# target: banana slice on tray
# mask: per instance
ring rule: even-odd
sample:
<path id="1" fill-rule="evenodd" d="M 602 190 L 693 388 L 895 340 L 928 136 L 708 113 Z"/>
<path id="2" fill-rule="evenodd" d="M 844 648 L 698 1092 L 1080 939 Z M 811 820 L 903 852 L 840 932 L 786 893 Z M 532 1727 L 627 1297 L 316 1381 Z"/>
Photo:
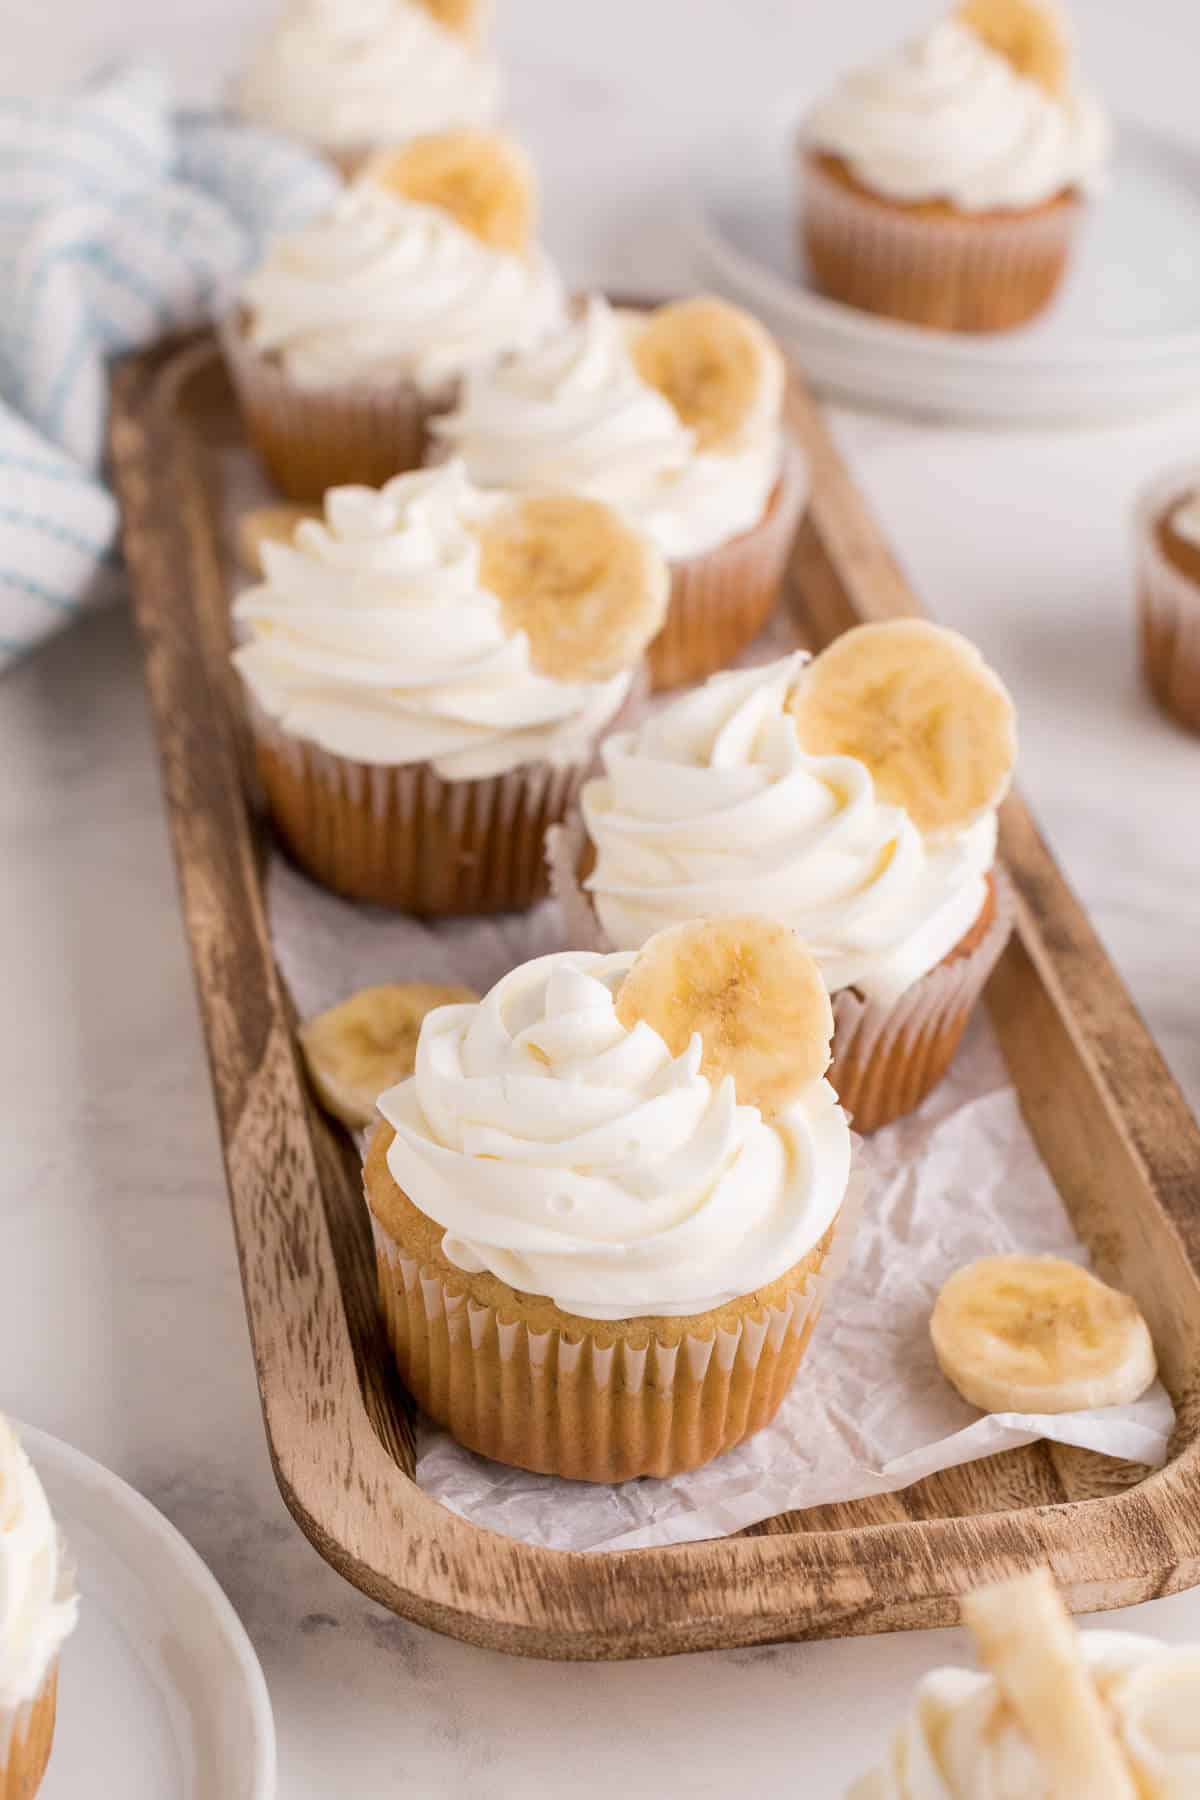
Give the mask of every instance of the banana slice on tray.
<path id="1" fill-rule="evenodd" d="M 1134 1301 L 1074 1263 L 1051 1256 L 998 1255 L 977 1260 L 952 1275 L 939 1294 L 929 1323 L 933 1346 L 942 1371 L 967 1401 L 985 1411 L 1049 1414 L 1133 1403 L 1155 1380 L 1156 1359 L 1149 1331 Z"/>
<path id="2" fill-rule="evenodd" d="M 756 1106 L 768 1118 L 828 1067 L 833 1026 L 832 1005 L 815 962 L 788 928 L 758 916 L 694 920 L 660 931 L 643 946 L 616 995 L 616 1014 L 627 1029 L 642 1020 L 661 1036 L 674 1056 L 681 1055 L 697 1032 L 703 1045 L 701 1071 L 716 1085 L 727 1075 L 733 1077 L 738 1103 Z"/>
<path id="3" fill-rule="evenodd" d="M 563 681 L 602 681 L 634 666 L 665 620 L 670 584 L 666 563 L 652 544 L 604 503 L 574 495 L 542 495 L 516 500 L 496 513 L 480 528 L 480 583 L 500 598 L 507 628 L 527 633 L 532 661 L 541 674 Z"/>
<path id="4" fill-rule="evenodd" d="M 476 1001 L 480 996 L 467 987 L 418 982 L 375 986 L 359 990 L 343 1002 L 305 1022 L 297 1033 L 310 1078 L 323 1107 L 352 1129 L 363 1128 L 373 1119 L 377 1096 L 412 1073 L 421 1025 L 426 1015 L 437 1007 Z"/>
<path id="5" fill-rule="evenodd" d="M 482 35 L 487 10 L 483 0 L 416 0 L 422 9 L 447 31 L 469 43 L 477 43 Z"/>
<path id="6" fill-rule="evenodd" d="M 1048 1569 L 1040 1569 L 964 1596 L 961 1603 L 962 1617 L 974 1636 L 982 1663 L 990 1671 L 1036 1753 L 1047 1778 L 1046 1791 L 1060 1800 L 1137 1800 L 1137 1792 L 1108 1714 L 1082 1655 L 1078 1636 Z"/>
<path id="7" fill-rule="evenodd" d="M 870 770 L 880 799 L 904 808 L 920 830 L 934 837 L 962 830 L 1000 802 L 1009 787 L 1016 754 L 1015 712 L 1010 695 L 973 645 L 957 633 L 924 620 L 906 619 L 856 627 L 839 636 L 803 670 L 788 703 L 802 747 L 811 754 L 851 756 Z"/>
<path id="8" fill-rule="evenodd" d="M 785 378 L 783 358 L 770 336 L 752 315 L 722 300 L 701 296 L 662 306 L 632 328 L 630 354 L 641 379 L 664 395 L 682 420 L 694 433 L 699 450 L 724 451 L 734 448 L 745 429 L 768 411 L 775 412 L 781 402 Z"/>
<path id="9" fill-rule="evenodd" d="M 954 16 L 990 48 L 1006 59 L 1018 74 L 1042 87 L 1050 95 L 1058 99 L 1066 92 L 1073 50 L 1069 24 L 1057 8 L 1040 0 L 963 0 Z"/>
<path id="10" fill-rule="evenodd" d="M 527 252 L 535 236 L 536 196 L 532 166 L 522 147 L 505 133 L 477 128 L 462 128 L 414 137 L 398 148 L 384 150 L 368 160 L 357 180 L 384 188 L 406 200 L 439 208 L 452 216 L 467 231 L 494 248 L 520 254 Z"/>
<path id="11" fill-rule="evenodd" d="M 280 503 L 253 508 L 241 516 L 238 522 L 236 548 L 237 558 L 243 570 L 260 580 L 265 574 L 262 553 L 266 543 L 291 544 L 297 525 L 307 520 L 320 520 L 324 515 L 320 506 Z"/>

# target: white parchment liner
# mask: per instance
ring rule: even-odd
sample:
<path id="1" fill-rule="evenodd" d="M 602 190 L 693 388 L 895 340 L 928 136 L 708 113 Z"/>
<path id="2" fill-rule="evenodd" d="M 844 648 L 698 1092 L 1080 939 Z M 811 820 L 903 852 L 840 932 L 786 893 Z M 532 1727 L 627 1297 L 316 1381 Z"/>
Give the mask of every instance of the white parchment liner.
<path id="1" fill-rule="evenodd" d="M 1191 730 L 1200 732 L 1200 587 L 1169 562 L 1157 539 L 1156 531 L 1171 502 L 1200 489 L 1200 464 L 1174 468 L 1154 481 L 1140 496 L 1135 514 L 1137 599 L 1142 663 L 1151 690 L 1166 711 Z"/>

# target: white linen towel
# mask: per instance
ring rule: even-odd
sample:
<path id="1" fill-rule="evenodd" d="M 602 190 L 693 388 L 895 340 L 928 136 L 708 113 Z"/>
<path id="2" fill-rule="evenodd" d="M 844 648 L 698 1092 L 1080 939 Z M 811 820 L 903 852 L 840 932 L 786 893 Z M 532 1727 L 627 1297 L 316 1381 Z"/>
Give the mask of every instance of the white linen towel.
<path id="1" fill-rule="evenodd" d="M 54 100 L 0 99 L 0 669 L 119 586 L 117 510 L 103 473 L 109 363 L 120 354 L 204 321 L 258 254 L 265 236 L 308 218 L 332 197 L 337 179 L 321 161 L 277 136 L 215 115 L 174 115 L 166 76 L 156 67 L 137 64 L 118 69 L 80 94 Z"/>

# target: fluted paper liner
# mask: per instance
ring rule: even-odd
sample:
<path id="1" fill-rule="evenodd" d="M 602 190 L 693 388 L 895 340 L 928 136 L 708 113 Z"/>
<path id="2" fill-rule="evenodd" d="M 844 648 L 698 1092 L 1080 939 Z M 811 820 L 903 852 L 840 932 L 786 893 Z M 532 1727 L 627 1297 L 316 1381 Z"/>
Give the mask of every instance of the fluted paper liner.
<path id="1" fill-rule="evenodd" d="M 858 1132 L 868 1135 L 916 1108 L 935 1087 L 952 1060 L 971 1012 L 1012 931 L 1015 903 L 1011 883 L 999 864 L 992 869 L 993 917 L 977 943 L 967 952 L 952 955 L 913 984 L 895 1003 L 868 1000 L 852 988 L 832 995 L 834 1019 L 833 1062 L 827 1075 Z M 581 814 L 576 811 L 547 834 L 546 856 L 551 890 L 560 905 L 570 946 L 607 952 L 614 949 L 577 874 L 588 842 Z"/>
<path id="2" fill-rule="evenodd" d="M 284 495 L 297 502 L 318 502 L 329 487 L 347 484 L 379 486 L 401 472 L 419 467 L 425 448 L 429 418 L 453 404 L 454 384 L 430 396 L 409 377 L 372 378 L 326 386 L 304 386 L 292 381 L 279 357 L 257 351 L 250 343 L 241 318 L 235 313 L 221 323 L 219 336 L 249 438 L 268 474 Z"/>
<path id="3" fill-rule="evenodd" d="M 349 760 L 284 731 L 252 701 L 248 708 L 260 783 L 278 836 L 301 868 L 335 893 L 425 916 L 480 915 L 527 908 L 547 892 L 546 830 L 571 810 L 594 763 L 594 751 L 571 764 L 528 763 L 492 777 L 458 781 L 443 780 L 429 763 L 378 766 Z M 620 729 L 644 699 L 644 674 L 638 670 L 623 704 L 606 729 Z"/>
<path id="4" fill-rule="evenodd" d="M 800 448 L 789 440 L 785 445 L 780 475 L 761 519 L 747 531 L 701 554 L 670 562 L 671 588 L 666 622 L 647 653 L 652 687 L 657 691 L 695 682 L 728 665 L 762 630 L 777 601 L 808 492 L 807 468 Z"/>
<path id="5" fill-rule="evenodd" d="M 699 1467 L 770 1423 L 795 1375 L 829 1289 L 845 1266 L 861 1203 L 861 1184 L 853 1177 L 840 1211 L 818 1245 L 783 1279 L 794 1281 L 785 1303 L 746 1312 L 731 1329 L 691 1332 L 672 1342 L 610 1322 L 571 1318 L 571 1328 L 539 1330 L 459 1291 L 460 1282 L 410 1256 L 371 1212 L 380 1296 L 386 1328 L 402 1379 L 422 1409 L 467 1448 L 508 1465 L 579 1481 L 618 1482 L 644 1475 L 666 1476 Z"/>
<path id="6" fill-rule="evenodd" d="M 39 1788 L 51 1749 L 55 1725 L 57 1684 L 57 1660 L 46 1675 L 36 1695 L 14 1711 L 0 1710 L 0 1800 L 32 1800 Z"/>
<path id="7" fill-rule="evenodd" d="M 1155 701 L 1175 720 L 1192 731 L 1200 732 L 1200 586 L 1171 563 L 1157 539 L 1157 530 L 1172 502 L 1200 488 L 1200 464 L 1174 469 L 1158 479 L 1141 495 L 1136 512 L 1136 572 L 1139 637 L 1142 666 Z"/>
<path id="8" fill-rule="evenodd" d="M 920 213 L 860 192 L 831 176 L 816 155 L 802 146 L 799 157 L 800 205 L 798 235 L 819 292 L 864 311 L 933 328 L 964 332 L 1005 330 L 1029 321 L 1048 305 L 1060 282 L 1085 206 L 1071 194 L 1025 212 L 945 215 Z"/>

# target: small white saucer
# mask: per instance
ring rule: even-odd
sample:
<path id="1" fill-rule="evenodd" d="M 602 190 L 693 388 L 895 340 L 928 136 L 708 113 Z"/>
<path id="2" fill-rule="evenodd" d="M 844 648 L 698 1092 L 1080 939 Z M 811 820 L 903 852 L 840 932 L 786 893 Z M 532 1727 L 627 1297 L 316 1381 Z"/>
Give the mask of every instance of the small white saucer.
<path id="1" fill-rule="evenodd" d="M 1044 318 L 1014 332 L 956 335 L 877 318 L 822 297 L 810 287 L 795 244 L 794 137 L 801 108 L 797 103 L 736 128 L 708 154 L 697 177 L 687 225 L 703 276 L 761 315 L 818 387 L 857 402 L 991 423 L 1097 422 L 1143 413 L 1193 398 L 1200 387 L 1200 150 L 1131 123 L 1117 126 L 1115 159 L 1105 190 L 1094 203 L 1062 294 Z"/>
<path id="2" fill-rule="evenodd" d="M 276 1776 L 274 1725 L 265 1680 L 249 1638 L 215 1579 L 185 1539 L 149 1502 L 100 1465 L 41 1431 L 20 1425 L 19 1436 L 39 1474 L 79 1575 L 81 1622 L 62 1653 L 54 1746 L 39 1800 L 80 1800 L 80 1796 L 120 1796 L 120 1800 L 275 1800 Z"/>

